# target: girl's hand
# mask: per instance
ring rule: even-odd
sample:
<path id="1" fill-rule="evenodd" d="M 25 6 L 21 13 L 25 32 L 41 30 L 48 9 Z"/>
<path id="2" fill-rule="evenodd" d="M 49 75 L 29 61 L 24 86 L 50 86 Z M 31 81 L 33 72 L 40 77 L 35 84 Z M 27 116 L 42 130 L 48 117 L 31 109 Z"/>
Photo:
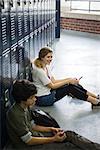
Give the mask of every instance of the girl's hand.
<path id="1" fill-rule="evenodd" d="M 79 80 L 77 78 L 73 78 L 69 80 L 69 83 L 72 84 L 79 84 Z"/>

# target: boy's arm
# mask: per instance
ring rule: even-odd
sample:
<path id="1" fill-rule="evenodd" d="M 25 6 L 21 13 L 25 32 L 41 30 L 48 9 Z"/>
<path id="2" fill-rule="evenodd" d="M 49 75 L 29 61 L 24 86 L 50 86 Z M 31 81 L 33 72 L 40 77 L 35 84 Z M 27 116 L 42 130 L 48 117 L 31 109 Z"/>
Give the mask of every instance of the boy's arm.
<path id="1" fill-rule="evenodd" d="M 55 142 L 55 136 L 51 137 L 33 137 L 25 144 L 30 145 L 37 145 L 42 144 L 51 143 Z"/>
<path id="2" fill-rule="evenodd" d="M 43 132 L 53 132 L 54 133 L 61 132 L 63 130 L 61 128 L 49 127 L 42 126 L 38 125 L 34 125 L 36 126 L 33 126 L 33 130 Z"/>

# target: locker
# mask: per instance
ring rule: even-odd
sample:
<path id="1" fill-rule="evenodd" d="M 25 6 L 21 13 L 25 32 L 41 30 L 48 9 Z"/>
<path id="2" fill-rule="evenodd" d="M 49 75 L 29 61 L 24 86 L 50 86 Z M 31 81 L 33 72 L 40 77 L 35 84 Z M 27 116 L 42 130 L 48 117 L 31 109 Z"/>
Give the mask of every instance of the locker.
<path id="1" fill-rule="evenodd" d="M 48 46 L 48 30 L 47 21 L 45 24 L 45 46 Z"/>
<path id="2" fill-rule="evenodd" d="M 33 10 L 34 14 L 34 30 L 37 29 L 38 24 L 37 15 L 37 1 L 34 0 L 33 6 L 34 12 Z"/>
<path id="3" fill-rule="evenodd" d="M 2 44 L 1 46 L 2 42 L 1 40 L 2 38 L 1 32 L 2 34 L 1 27 L 1 5 L 0 8 L 0 57 L 2 53 Z"/>
<path id="4" fill-rule="evenodd" d="M 6 124 L 5 120 L 6 118 L 5 114 L 9 107 L 10 107 L 11 103 L 10 95 L 11 87 L 11 73 L 10 58 L 10 49 L 9 49 L 4 53 L 2 55 L 2 104 L 1 108 L 2 106 L 2 112 L 3 118 L 2 122 L 3 120 L 2 125 L 3 125 L 2 128 L 3 128 L 5 127 L 4 133 L 1 133 L 5 135 L 3 136 L 5 137 L 1 136 L 5 139 L 3 139 L 4 141 L 2 142 L 6 142 L 6 135 L 7 137 L 6 129 L 5 124 Z"/>
<path id="5" fill-rule="evenodd" d="M 40 8 L 39 6 L 40 10 L 40 15 L 39 13 L 40 17 L 40 28 L 42 25 L 42 1 L 40 1 Z"/>
<path id="6" fill-rule="evenodd" d="M 12 46 L 14 44 L 17 43 L 18 38 L 17 40 L 17 21 L 16 8 L 16 3 L 13 3 L 13 1 L 11 1 L 10 6 L 10 17 L 9 15 L 10 19 L 9 17 L 10 22 L 9 20 L 10 26 L 9 24 L 10 28 L 10 40 Z"/>
<path id="7" fill-rule="evenodd" d="M 10 87 L 11 79 L 11 71 L 10 58 L 10 49 L 8 48 L 5 53 L 2 54 L 2 69 L 3 83 L 3 88 L 6 89 Z"/>
<path id="8" fill-rule="evenodd" d="M 34 56 L 35 58 L 34 45 L 34 35 L 33 31 L 30 35 L 30 60 L 33 60 Z"/>
<path id="9" fill-rule="evenodd" d="M 10 7 L 13 7 L 13 0 L 9 0 L 9 3 Z"/>
<path id="10" fill-rule="evenodd" d="M 24 79 L 25 77 L 25 73 L 24 60 L 24 44 L 22 43 L 19 45 L 18 46 L 16 49 L 16 58 L 18 65 L 18 78 L 20 79 Z"/>
<path id="11" fill-rule="evenodd" d="M 56 25 L 55 34 L 56 38 L 60 38 L 60 0 L 56 0 Z"/>
<path id="12" fill-rule="evenodd" d="M 53 18 L 52 21 L 52 44 L 54 42 L 55 36 L 55 18 Z"/>
<path id="13" fill-rule="evenodd" d="M 30 32 L 29 28 L 30 30 L 29 25 L 30 27 L 29 17 L 29 1 L 25 2 L 27 1 L 24 0 L 22 4 L 23 11 L 22 9 L 23 13 L 23 17 L 24 29 L 24 36 L 27 36 Z"/>
<path id="14" fill-rule="evenodd" d="M 25 78 L 28 80 L 32 81 L 32 74 L 31 73 L 32 69 L 32 65 L 30 59 L 27 57 L 26 56 L 24 60 L 25 68 Z"/>
<path id="15" fill-rule="evenodd" d="M 42 25 L 46 24 L 45 23 L 45 1 L 46 0 L 42 1 Z"/>
<path id="16" fill-rule="evenodd" d="M 39 0 L 37 0 L 37 30 L 39 28 L 40 24 L 40 17 L 39 6 L 39 2 L 40 4 Z"/>
<path id="17" fill-rule="evenodd" d="M 0 3 L 0 9 L 4 9 L 4 0 L 1 0 Z"/>
<path id="18" fill-rule="evenodd" d="M 38 40 L 37 39 L 38 35 L 38 31 L 36 29 L 34 32 L 34 49 L 35 57 L 39 56 L 38 55 L 38 50 L 39 52 L 38 47 Z"/>
<path id="19" fill-rule="evenodd" d="M 47 19 L 47 15 L 46 6 L 47 8 L 46 4 L 46 0 L 44 0 L 44 22 L 46 25 Z"/>
<path id="20" fill-rule="evenodd" d="M 2 79 L 2 64 L 1 66 L 2 62 L 2 55 L 1 57 L 2 51 L 2 47 L 1 34 L 1 12 L 0 13 L 0 101 L 1 99 L 2 94 L 1 96 L 2 92 L 2 81 L 1 83 Z M 1 11 L 1 9 L 0 10 Z"/>
<path id="21" fill-rule="evenodd" d="M 3 1 L 4 7 L 2 7 L 1 12 L 1 37 L 3 49 L 4 52 L 8 47 L 9 49 L 10 39 L 10 35 L 9 31 L 10 33 L 9 26 L 9 9 L 7 1 Z"/>
<path id="22" fill-rule="evenodd" d="M 9 106 L 13 103 L 13 99 L 11 96 L 11 92 L 12 84 L 13 80 L 26 78 L 27 79 L 31 79 L 30 72 L 32 70 L 30 60 L 31 60 L 38 56 L 38 51 L 39 53 L 40 48 L 47 45 L 52 47 L 52 45 L 55 39 L 55 26 L 57 20 L 57 18 L 59 22 L 59 18 L 60 14 L 56 13 L 57 5 L 60 1 L 61 0 L 0 0 L 0 110 L 2 123 L 1 126 L 1 131 L 2 139 L 1 144 L 3 148 L 7 140 L 6 123 L 6 112 Z M 59 33 L 59 24 L 57 24 L 56 31 L 57 35 L 56 37 L 58 37 Z"/>
<path id="23" fill-rule="evenodd" d="M 42 47 L 46 46 L 45 45 L 45 26 L 43 24 L 42 29 Z"/>
<path id="24" fill-rule="evenodd" d="M 33 59 L 35 57 L 34 52 L 34 32 L 33 34 L 34 26 L 34 17 L 33 8 L 33 4 L 34 4 L 32 0 L 29 2 L 31 2 L 29 6 L 29 11 L 30 25 L 30 33 L 29 37 L 30 35 L 29 40 L 29 45 L 30 55 L 30 59 Z"/>
<path id="25" fill-rule="evenodd" d="M 36 48 L 37 46 L 37 54 L 39 52 L 41 40 L 40 37 L 41 28 L 38 28 L 37 31 L 37 39 L 36 37 L 37 42 L 35 43 L 37 43 Z"/>
<path id="26" fill-rule="evenodd" d="M 28 34 L 25 38 L 24 36 L 24 49 L 25 57 L 26 55 L 29 59 L 30 57 L 30 36 Z"/>
<path id="27" fill-rule="evenodd" d="M 2 57 L 0 55 L 0 100 L 2 96 L 2 76 L 1 72 L 2 74 L 2 68 L 1 70 L 2 67 L 1 62 L 2 60 L 1 59 Z"/>
<path id="28" fill-rule="evenodd" d="M 12 47 L 11 48 L 11 73 L 12 81 L 16 79 L 18 79 L 18 60 L 17 56 L 18 58 L 17 53 L 17 44 Z"/>
<path id="29" fill-rule="evenodd" d="M 4 101 L 1 97 L 0 102 L 0 110 L 1 118 L 0 122 L 1 122 L 0 126 L 1 128 L 1 138 L 2 136 L 1 140 L 0 149 L 2 150 L 6 144 L 7 142 L 8 137 L 7 133 L 6 124 L 6 111 Z"/>
<path id="30" fill-rule="evenodd" d="M 30 33 L 33 32 L 34 28 L 34 18 L 33 14 L 34 16 L 33 9 L 33 0 L 31 0 L 29 4 L 29 16 L 30 28 Z"/>
<path id="31" fill-rule="evenodd" d="M 22 2 L 22 1 L 17 0 L 17 7 L 16 11 L 17 19 L 17 41 L 21 40 L 24 36 L 24 30 L 23 17 L 24 19 L 23 15 L 23 12 L 22 5 L 23 7 Z"/>

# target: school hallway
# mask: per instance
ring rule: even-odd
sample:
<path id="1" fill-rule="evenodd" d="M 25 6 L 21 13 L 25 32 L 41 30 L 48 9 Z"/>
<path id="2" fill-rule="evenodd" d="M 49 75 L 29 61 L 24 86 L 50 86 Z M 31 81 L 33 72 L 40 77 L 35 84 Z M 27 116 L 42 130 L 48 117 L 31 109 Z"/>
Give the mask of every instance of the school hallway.
<path id="1" fill-rule="evenodd" d="M 60 39 L 57 39 L 54 46 L 54 60 L 52 66 L 53 72 L 56 78 L 77 77 L 77 78 L 84 77 L 80 80 L 80 84 L 81 84 L 88 90 L 97 94 L 100 94 L 100 35 L 89 33 L 78 32 L 74 31 L 70 31 L 62 30 Z M 39 107 L 39 108 L 48 112 L 55 118 L 63 129 L 68 130 L 72 130 L 78 133 L 95 142 L 96 142 L 100 143 L 100 108 L 98 109 L 93 109 L 92 111 L 91 104 L 87 102 L 66 96 L 66 97 L 55 103 L 53 106 L 49 107 Z"/>

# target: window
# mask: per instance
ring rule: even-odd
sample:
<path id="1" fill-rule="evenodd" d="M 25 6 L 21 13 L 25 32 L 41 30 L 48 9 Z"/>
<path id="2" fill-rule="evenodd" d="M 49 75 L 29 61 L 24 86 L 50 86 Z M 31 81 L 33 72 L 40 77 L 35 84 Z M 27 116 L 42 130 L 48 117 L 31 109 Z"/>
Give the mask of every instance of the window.
<path id="1" fill-rule="evenodd" d="M 65 2 L 68 9 L 69 6 L 69 10 L 72 11 L 83 11 L 86 12 L 84 11 L 91 13 L 91 12 L 100 13 L 100 0 L 65 0 Z"/>

